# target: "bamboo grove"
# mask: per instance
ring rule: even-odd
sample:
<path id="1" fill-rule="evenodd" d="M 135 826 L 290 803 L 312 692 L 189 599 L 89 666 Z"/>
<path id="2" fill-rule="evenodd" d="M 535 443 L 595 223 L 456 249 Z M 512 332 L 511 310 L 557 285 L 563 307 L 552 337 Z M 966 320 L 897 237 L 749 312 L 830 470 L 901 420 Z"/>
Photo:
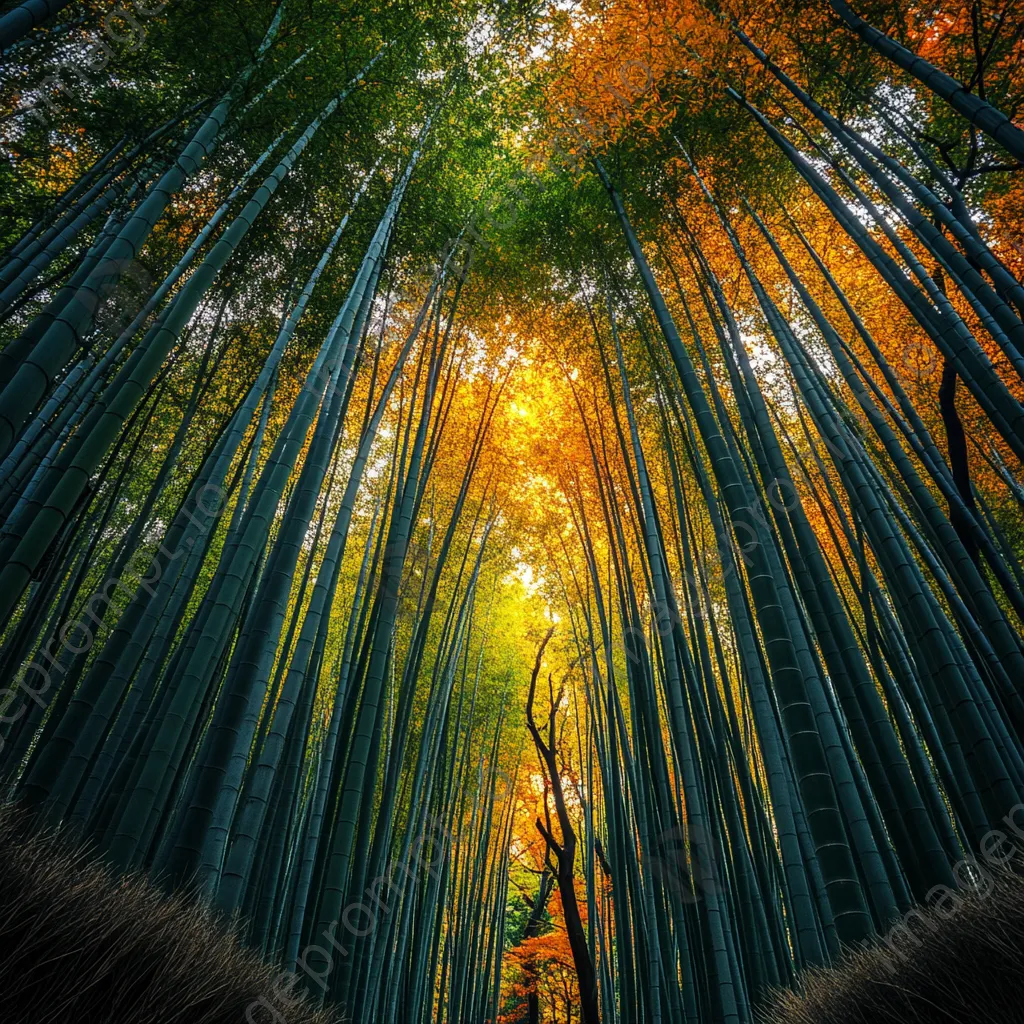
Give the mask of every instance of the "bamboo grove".
<path id="1" fill-rule="evenodd" d="M 949 903 L 978 880 L 969 858 L 1024 837 L 1024 530 L 1024 131 L 1019 126 L 1024 12 L 1009 4 L 711 3 L 377 5 L 306 0 L 232 0 L 125 7 L 30 1 L 0 12 L 5 253 L 0 267 L 0 708 L 4 796 L 85 840 L 107 864 L 199 899 L 290 980 L 251 1008 L 251 1020 L 286 1020 L 289 984 L 360 1022 L 748 1022 L 773 991 L 894 927 L 915 904 Z"/>

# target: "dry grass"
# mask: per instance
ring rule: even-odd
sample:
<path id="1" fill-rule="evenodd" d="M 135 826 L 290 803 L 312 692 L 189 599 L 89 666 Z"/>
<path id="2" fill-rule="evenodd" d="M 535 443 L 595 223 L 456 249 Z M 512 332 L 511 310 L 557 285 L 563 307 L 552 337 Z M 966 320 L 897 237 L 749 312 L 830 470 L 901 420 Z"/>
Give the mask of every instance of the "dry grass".
<path id="1" fill-rule="evenodd" d="M 281 973 L 239 944 L 205 910 L 183 897 L 169 897 L 139 876 L 116 877 L 60 834 L 35 830 L 19 810 L 0 802 L 0 1023 L 7 1024 L 52 1024 L 74 1021 L 120 1024 L 270 1024 L 332 1024 L 333 1016 L 306 1003 L 274 1001 L 275 983 Z M 958 892 L 939 909 L 923 911 L 911 925 L 914 941 L 900 934 L 893 949 L 884 942 L 849 953 L 836 968 L 806 971 L 801 978 L 802 992 L 780 991 L 760 1019 L 767 1024 L 954 1024 L 1024 1022 L 1024 878 L 1000 873 L 984 893 Z M 262 996 L 278 1013 L 254 1006 Z"/>
<path id="2" fill-rule="evenodd" d="M 210 915 L 185 897 L 169 897 L 140 877 L 117 877 L 59 834 L 36 831 L 18 809 L 0 803 L 0 1021 L 6 1024 L 44 1024 L 68 1021 L 125 1024 L 242 1024 L 249 1018 L 257 1024 L 329 1024 L 335 1018 L 303 1001 L 275 1002 L 273 994 L 280 971 L 267 964 L 219 927 Z M 278 1015 L 254 1005 L 262 996 L 277 1007 Z"/>
<path id="3" fill-rule="evenodd" d="M 959 891 L 933 909 L 922 911 L 910 926 L 919 944 L 902 933 L 895 941 L 895 950 L 883 942 L 848 954 L 836 968 L 806 971 L 802 977 L 802 993 L 778 992 L 773 1005 L 760 1017 L 771 1024 L 979 1024 L 1012 1024 L 1024 1021 L 1024 878 L 1003 872 L 991 876 L 991 885 L 979 892 Z"/>

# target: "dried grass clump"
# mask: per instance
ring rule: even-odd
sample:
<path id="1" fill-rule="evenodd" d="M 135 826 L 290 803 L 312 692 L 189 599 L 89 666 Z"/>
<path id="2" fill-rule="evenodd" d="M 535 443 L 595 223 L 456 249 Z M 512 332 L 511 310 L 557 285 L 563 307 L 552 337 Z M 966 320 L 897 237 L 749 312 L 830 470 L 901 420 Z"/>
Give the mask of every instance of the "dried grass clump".
<path id="1" fill-rule="evenodd" d="M 38 829 L 23 812 L 8 804 L 0 804 L 0 1020 L 5 1024 L 43 1024 L 69 1021 L 114 1024 L 281 1024 L 331 1024 L 336 1018 L 293 993 L 282 990 L 281 970 L 265 963 L 225 930 L 209 912 L 184 896 L 169 896 L 138 875 L 118 877 L 62 834 Z"/>
<path id="2" fill-rule="evenodd" d="M 946 891 L 931 902 L 929 909 L 913 910 L 877 944 L 850 952 L 834 969 L 810 969 L 800 976 L 800 992 L 779 992 L 761 1018 L 767 1024 L 974 1024 L 985 1021 L 1006 1024 L 1024 1021 L 1024 879 L 1015 874 L 1000 871 L 981 892 Z"/>

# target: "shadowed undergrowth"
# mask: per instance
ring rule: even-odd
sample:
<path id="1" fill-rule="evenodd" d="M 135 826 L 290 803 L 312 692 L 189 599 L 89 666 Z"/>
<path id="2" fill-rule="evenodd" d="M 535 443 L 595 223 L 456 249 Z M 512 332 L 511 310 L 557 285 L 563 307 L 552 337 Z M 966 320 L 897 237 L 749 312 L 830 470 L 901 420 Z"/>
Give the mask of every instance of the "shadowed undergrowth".
<path id="1" fill-rule="evenodd" d="M 280 972 L 240 945 L 208 912 L 182 896 L 170 897 L 138 876 L 116 877 L 60 832 L 37 830 L 18 808 L 0 803 L 0 1019 L 6 1024 L 43 1024 L 60 1021 L 154 1024 L 240 1024 L 248 1019 L 260 1024 L 273 1016 L 257 1003 L 263 996 L 269 1005 L 282 1005 L 273 995 Z M 337 1018 L 293 997 L 291 1006 L 273 1020 L 296 1024 L 329 1024 Z"/>
<path id="2" fill-rule="evenodd" d="M 238 943 L 209 912 L 184 896 L 169 896 L 139 876 L 116 876 L 64 833 L 38 829 L 19 808 L 0 803 L 0 1020 L 7 1024 L 74 1020 L 148 1024 L 284 1021 L 288 1024 L 336 1024 L 337 1018 L 305 1001 L 294 1001 L 287 1010 L 275 991 L 280 972 Z M 763 1024 L 909 1024 L 919 1022 L 1024 1021 L 1019 997 L 1024 983 L 1024 879 L 1010 872 L 989 876 L 984 888 L 970 893 L 948 891 L 927 910 L 913 911 L 878 944 L 849 952 L 837 968 L 808 970 L 801 976 L 802 992 L 780 991 L 761 1017 Z"/>
<path id="3" fill-rule="evenodd" d="M 788 990 L 777 994 L 774 1004 L 761 1016 L 764 1024 L 939 1024 L 978 1022 L 1018 1022 L 1024 1020 L 1024 878 L 1002 871 L 976 892 L 946 892 L 926 910 L 914 911 L 881 943 L 851 952 L 835 969 L 813 969 L 802 974 L 802 995 Z"/>

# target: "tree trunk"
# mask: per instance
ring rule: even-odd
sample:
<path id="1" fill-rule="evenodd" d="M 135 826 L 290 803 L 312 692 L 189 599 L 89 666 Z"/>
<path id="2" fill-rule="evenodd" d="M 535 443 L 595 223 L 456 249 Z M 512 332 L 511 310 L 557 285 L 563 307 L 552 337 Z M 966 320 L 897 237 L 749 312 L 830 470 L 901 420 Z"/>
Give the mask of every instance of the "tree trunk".
<path id="1" fill-rule="evenodd" d="M 945 358 L 938 393 L 939 405 L 946 436 L 948 457 L 954 481 L 961 498 L 969 510 L 977 512 L 971 483 L 966 436 L 956 405 L 956 397 L 958 374 L 955 366 L 949 358 Z M 950 520 L 966 550 L 974 562 L 978 563 L 978 546 L 971 531 L 968 519 L 959 507 L 950 503 Z"/>
<path id="2" fill-rule="evenodd" d="M 552 702 L 548 717 L 548 738 L 545 743 L 534 721 L 533 710 L 537 679 L 539 675 L 544 651 L 553 633 L 552 626 L 539 646 L 532 674 L 526 709 L 527 724 L 541 760 L 554 801 L 561 834 L 561 844 L 556 840 L 549 826 L 537 819 L 536 826 L 546 843 L 550 855 L 555 857 L 555 873 L 561 897 L 567 934 L 577 976 L 582 1024 L 600 1024 L 597 978 L 575 891 L 575 857 L 577 838 L 569 818 L 555 753 L 555 718 L 562 694 Z M 547 815 L 547 791 L 545 797 L 545 811 Z"/>

